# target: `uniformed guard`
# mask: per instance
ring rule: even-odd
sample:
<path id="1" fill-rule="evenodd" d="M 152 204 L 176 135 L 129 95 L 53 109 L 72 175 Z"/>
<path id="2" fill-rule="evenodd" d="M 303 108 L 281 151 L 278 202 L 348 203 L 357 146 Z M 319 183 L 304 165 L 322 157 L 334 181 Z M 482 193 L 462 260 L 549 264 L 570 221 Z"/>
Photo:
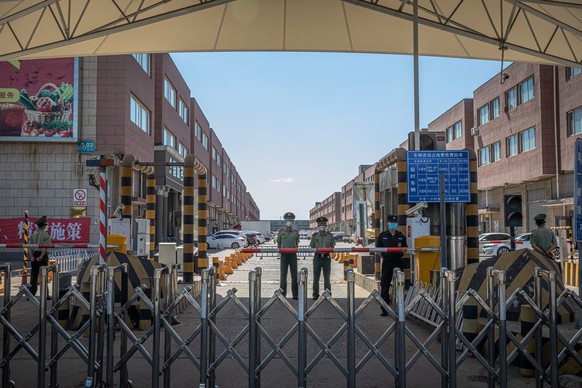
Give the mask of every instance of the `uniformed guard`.
<path id="1" fill-rule="evenodd" d="M 552 251 L 556 248 L 557 244 L 557 240 L 555 234 L 549 230 L 545 227 L 546 223 L 546 214 L 538 214 L 533 218 L 538 228 L 531 232 L 531 245 L 534 250 L 539 252 L 553 259 L 553 255 Z"/>
<path id="2" fill-rule="evenodd" d="M 287 279 L 289 268 L 291 272 L 292 290 L 293 299 L 298 299 L 297 266 L 297 253 L 282 253 L 280 263 L 280 287 L 284 296 L 286 296 L 287 290 Z M 292 227 L 296 216 L 291 212 L 286 212 L 283 217 L 284 218 L 286 227 L 280 230 L 277 237 L 277 248 L 297 248 L 299 244 L 299 232 Z"/>
<path id="3" fill-rule="evenodd" d="M 329 253 L 315 253 L 313 261 L 313 300 L 317 300 L 319 297 L 319 281 L 321 272 L 323 269 L 324 285 L 324 289 L 331 291 L 330 273 L 331 267 L 331 259 Z M 327 231 L 327 227 L 328 219 L 325 217 L 318 217 L 316 220 L 318 231 L 312 235 L 310 243 L 310 248 L 333 248 L 335 245 L 335 241 L 332 234 Z"/>
<path id="4" fill-rule="evenodd" d="M 388 253 L 382 253 L 381 294 L 382 299 L 388 304 L 390 304 L 390 295 L 389 290 L 391 285 L 393 274 L 393 270 L 398 267 L 402 269 L 402 263 L 403 252 L 390 252 Z M 406 238 L 404 234 L 397 230 L 398 224 L 398 217 L 395 215 L 389 215 L 387 218 L 388 226 L 388 230 L 380 233 L 376 239 L 375 244 L 376 247 L 407 247 Z M 387 315 L 387 311 L 382 306 L 380 315 L 385 316 Z"/>

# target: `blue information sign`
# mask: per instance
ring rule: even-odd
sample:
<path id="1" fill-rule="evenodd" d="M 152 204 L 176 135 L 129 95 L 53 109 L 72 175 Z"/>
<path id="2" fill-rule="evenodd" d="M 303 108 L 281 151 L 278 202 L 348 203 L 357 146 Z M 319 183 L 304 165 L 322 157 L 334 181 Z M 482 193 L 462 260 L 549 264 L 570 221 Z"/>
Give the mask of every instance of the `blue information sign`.
<path id="1" fill-rule="evenodd" d="M 78 143 L 78 152 L 82 154 L 85 153 L 91 153 L 95 151 L 95 142 L 92 140 L 83 140 Z"/>
<path id="2" fill-rule="evenodd" d="M 429 202 L 440 202 L 440 175 L 444 173 L 445 185 L 445 202 L 470 202 L 470 165 L 469 152 L 466 150 L 459 150 L 455 151 L 407 151 L 407 161 L 408 203 Z"/>
<path id="3" fill-rule="evenodd" d="M 574 237 L 579 247 L 582 246 L 582 176 L 582 138 L 577 138 L 575 145 L 575 165 L 574 196 L 575 225 L 574 233 Z"/>

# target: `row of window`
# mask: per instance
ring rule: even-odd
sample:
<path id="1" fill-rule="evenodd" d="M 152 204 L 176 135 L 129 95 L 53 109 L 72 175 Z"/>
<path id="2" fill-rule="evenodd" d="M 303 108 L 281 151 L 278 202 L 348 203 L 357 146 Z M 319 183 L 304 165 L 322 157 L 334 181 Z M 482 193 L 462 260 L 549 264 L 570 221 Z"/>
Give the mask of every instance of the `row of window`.
<path id="1" fill-rule="evenodd" d="M 506 138 L 505 142 L 506 148 L 506 157 L 514 156 L 520 153 L 526 152 L 535 148 L 536 144 L 535 128 L 532 127 Z M 499 141 L 488 146 L 480 148 L 478 152 L 479 158 L 479 166 L 483 166 L 501 160 L 501 142 Z"/>
<path id="2" fill-rule="evenodd" d="M 535 97 L 534 88 L 534 77 L 532 76 L 515 86 L 505 92 L 505 112 L 514 109 L 519 105 L 524 103 L 534 98 Z M 477 125 L 480 126 L 500 116 L 500 101 L 499 96 L 477 109 Z"/>
<path id="3" fill-rule="evenodd" d="M 462 137 L 462 125 L 461 121 L 459 121 L 454 124 L 446 129 L 446 132 L 447 142 L 450 142 L 458 138 Z"/>

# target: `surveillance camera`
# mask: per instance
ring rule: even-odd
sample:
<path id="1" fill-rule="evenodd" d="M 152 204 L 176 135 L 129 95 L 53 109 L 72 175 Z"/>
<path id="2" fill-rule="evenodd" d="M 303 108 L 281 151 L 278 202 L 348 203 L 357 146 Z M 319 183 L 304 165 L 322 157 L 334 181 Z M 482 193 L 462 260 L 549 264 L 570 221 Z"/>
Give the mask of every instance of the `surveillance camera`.
<path id="1" fill-rule="evenodd" d="M 502 76 L 503 80 L 508 80 L 506 79 L 510 78 L 510 75 L 504 72 L 503 71 Z"/>
<path id="2" fill-rule="evenodd" d="M 410 215 L 410 214 L 419 212 L 428 207 L 428 206 L 427 202 L 424 202 L 424 201 L 417 204 L 409 209 L 405 210 L 405 214 Z"/>
<path id="3" fill-rule="evenodd" d="M 125 209 L 125 205 L 122 203 L 120 203 L 115 210 L 114 213 L 117 219 L 121 221 L 123 218 L 123 210 Z"/>

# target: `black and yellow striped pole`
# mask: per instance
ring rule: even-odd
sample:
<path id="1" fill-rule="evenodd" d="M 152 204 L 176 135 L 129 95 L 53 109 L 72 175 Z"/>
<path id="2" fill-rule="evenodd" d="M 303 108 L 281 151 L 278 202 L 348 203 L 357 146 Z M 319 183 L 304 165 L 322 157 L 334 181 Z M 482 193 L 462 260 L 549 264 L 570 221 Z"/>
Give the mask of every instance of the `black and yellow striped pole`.
<path id="1" fill-rule="evenodd" d="M 21 285 L 28 284 L 28 270 L 27 266 L 28 262 L 28 248 L 24 248 L 23 261 L 23 268 Z M 24 244 L 29 244 L 29 220 L 28 211 L 25 211 L 24 223 L 23 228 L 23 238 Z"/>
<path id="2" fill-rule="evenodd" d="M 380 174 L 379 165 L 381 164 L 377 162 L 374 175 L 374 230 L 376 239 L 379 234 L 380 234 L 381 222 L 380 197 Z M 375 279 L 380 281 L 381 275 L 381 257 L 379 254 L 375 254 Z"/>
<path id="3" fill-rule="evenodd" d="M 478 237 L 479 233 L 478 222 L 478 192 L 477 169 L 477 159 L 474 150 L 467 148 L 465 149 L 468 150 L 470 159 L 470 202 L 466 206 L 466 221 L 467 227 L 466 231 L 467 235 L 467 264 L 478 263 L 479 261 L 479 246 Z"/>
<path id="4" fill-rule="evenodd" d="M 188 154 L 185 159 L 184 164 L 184 184 L 183 207 L 184 233 L 184 261 L 183 274 L 184 282 L 188 283 L 193 281 L 193 274 L 207 267 L 207 243 L 206 239 L 207 231 L 207 188 L 206 169 L 192 154 Z M 198 236 L 199 240 L 198 255 L 198 261 L 194 262 L 194 175 L 195 171 L 198 175 Z"/>
<path id="5" fill-rule="evenodd" d="M 155 186 L 155 174 L 151 174 L 147 176 L 146 185 L 146 219 L 150 220 L 149 229 L 150 241 L 149 252 L 149 256 L 150 260 L 154 260 L 155 256 L 155 209 L 156 211 L 155 203 L 156 199 Z"/>
<path id="6" fill-rule="evenodd" d="M 184 241 L 183 260 L 183 279 L 185 283 L 193 283 L 194 265 L 194 180 L 194 156 L 190 154 L 186 156 L 184 163 L 184 177 L 183 200 L 183 237 Z"/>
<path id="7" fill-rule="evenodd" d="M 132 212 L 132 175 L 133 165 L 135 161 L 135 156 L 128 154 L 123 157 L 121 168 L 121 194 L 120 198 L 121 202 L 124 206 L 122 212 L 123 218 L 131 218 Z"/>
<path id="8" fill-rule="evenodd" d="M 206 168 L 196 159 L 193 167 L 198 174 L 198 243 L 198 258 L 197 273 L 202 269 L 206 269 L 208 265 L 207 250 L 207 185 Z"/>

